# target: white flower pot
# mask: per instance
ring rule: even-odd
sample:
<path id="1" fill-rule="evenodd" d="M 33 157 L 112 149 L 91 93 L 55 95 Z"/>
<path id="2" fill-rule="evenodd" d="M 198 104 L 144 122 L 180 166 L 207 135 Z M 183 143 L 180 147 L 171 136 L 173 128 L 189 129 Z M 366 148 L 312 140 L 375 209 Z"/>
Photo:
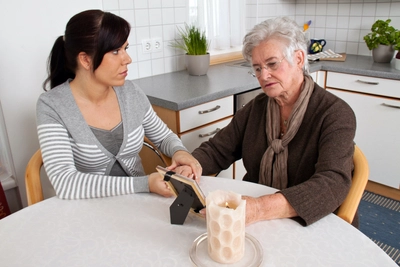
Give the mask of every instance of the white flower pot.
<path id="1" fill-rule="evenodd" d="M 395 69 L 400 70 L 400 59 L 394 58 L 395 62 Z"/>
<path id="2" fill-rule="evenodd" d="M 205 55 L 187 55 L 186 53 L 186 62 L 187 70 L 189 74 L 195 76 L 199 76 L 206 75 L 210 64 L 210 54 L 208 53 Z"/>
<path id="3" fill-rule="evenodd" d="M 380 44 L 378 47 L 372 50 L 372 54 L 374 62 L 381 63 L 390 63 L 390 62 L 392 59 L 395 51 L 391 45 L 389 46 Z"/>

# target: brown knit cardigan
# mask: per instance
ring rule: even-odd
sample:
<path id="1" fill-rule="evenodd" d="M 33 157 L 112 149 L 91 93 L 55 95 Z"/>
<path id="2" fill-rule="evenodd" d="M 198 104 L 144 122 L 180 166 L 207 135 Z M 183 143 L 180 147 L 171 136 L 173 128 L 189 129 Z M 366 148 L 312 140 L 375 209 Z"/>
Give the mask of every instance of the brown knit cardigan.
<path id="1" fill-rule="evenodd" d="M 288 188 L 280 191 L 287 199 L 296 211 L 302 224 L 309 225 L 330 213 L 335 212 L 344 200 L 350 188 L 353 166 L 354 139 L 356 127 L 356 119 L 354 113 L 347 103 L 315 84 L 313 92 L 302 123 L 296 135 L 288 145 Z M 247 172 L 242 180 L 259 183 L 260 161 L 268 145 L 265 132 L 266 112 L 266 106 L 268 98 L 265 94 L 260 94 L 243 108 L 237 112 L 229 125 L 220 131 L 212 138 L 203 144 L 193 152 L 193 156 L 198 159 L 203 168 L 203 175 L 213 174 L 227 168 L 235 161 L 242 158 L 244 166 Z M 359 225 L 356 217 L 353 225 Z"/>

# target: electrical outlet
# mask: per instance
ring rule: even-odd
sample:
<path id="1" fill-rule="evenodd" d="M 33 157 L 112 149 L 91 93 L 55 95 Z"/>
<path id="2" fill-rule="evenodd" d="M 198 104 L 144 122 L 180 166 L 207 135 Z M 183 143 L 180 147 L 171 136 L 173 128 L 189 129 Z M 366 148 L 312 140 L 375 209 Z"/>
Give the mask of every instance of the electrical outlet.
<path id="1" fill-rule="evenodd" d="M 151 53 L 153 48 L 153 43 L 151 39 L 146 39 L 142 40 L 142 49 L 143 53 Z"/>
<path id="2" fill-rule="evenodd" d="M 162 38 L 156 37 L 158 38 L 154 38 L 152 39 L 153 43 L 152 41 L 153 45 L 152 47 L 153 52 L 158 52 L 162 51 L 163 47 L 163 45 Z"/>

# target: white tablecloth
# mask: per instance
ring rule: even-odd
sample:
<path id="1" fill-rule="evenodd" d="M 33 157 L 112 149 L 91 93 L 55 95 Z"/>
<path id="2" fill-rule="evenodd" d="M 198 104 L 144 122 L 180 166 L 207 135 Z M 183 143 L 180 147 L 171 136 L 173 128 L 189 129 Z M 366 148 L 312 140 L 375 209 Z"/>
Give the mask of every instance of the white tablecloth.
<path id="1" fill-rule="evenodd" d="M 206 232 L 206 224 L 204 219 L 195 214 L 190 213 L 183 225 L 170 225 L 169 207 L 175 198 L 165 198 L 152 194 L 142 193 L 138 194 L 98 199 L 69 201 L 51 198 L 24 209 L 0 220 L 0 266 L 41 266 L 97 266 L 192 266 L 188 251 L 197 237 Z M 259 222 L 246 227 L 246 233 L 251 234 L 261 243 L 263 250 L 263 266 L 398 266 L 378 246 L 354 227 L 332 214 L 305 228 L 291 219 L 274 220 Z M 217 189 L 230 190 L 241 194 L 256 196 L 275 192 L 271 188 L 251 183 L 222 178 L 202 177 L 200 185 L 205 195 Z"/>

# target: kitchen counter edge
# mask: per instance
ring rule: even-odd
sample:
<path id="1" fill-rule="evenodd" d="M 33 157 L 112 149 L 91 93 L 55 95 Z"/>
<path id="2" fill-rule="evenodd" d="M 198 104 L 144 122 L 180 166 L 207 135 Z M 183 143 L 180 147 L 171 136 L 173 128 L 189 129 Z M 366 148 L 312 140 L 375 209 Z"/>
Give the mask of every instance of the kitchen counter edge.
<path id="1" fill-rule="evenodd" d="M 210 66 L 207 75 L 203 76 L 190 76 L 186 70 L 147 77 L 133 80 L 145 93 L 148 97 L 152 105 L 154 105 L 174 111 L 178 111 L 221 98 L 259 88 L 258 80 L 248 74 L 249 68 L 238 66 L 239 61 L 225 63 Z M 318 71 L 328 71 L 396 80 L 400 80 L 400 71 L 394 68 L 394 62 L 390 63 L 374 63 L 372 57 L 367 56 L 351 55 L 347 55 L 346 61 L 342 62 L 332 61 L 320 61 L 310 65 L 310 73 Z"/>

